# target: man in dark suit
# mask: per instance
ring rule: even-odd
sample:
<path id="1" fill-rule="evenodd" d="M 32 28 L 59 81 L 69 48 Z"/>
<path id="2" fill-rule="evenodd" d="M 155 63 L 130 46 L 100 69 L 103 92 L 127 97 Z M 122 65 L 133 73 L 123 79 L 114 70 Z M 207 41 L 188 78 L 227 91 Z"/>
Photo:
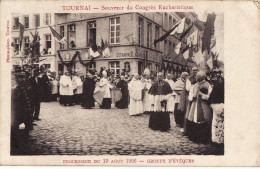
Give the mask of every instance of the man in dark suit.
<path id="1" fill-rule="evenodd" d="M 34 120 L 40 120 L 39 117 L 40 109 L 41 93 L 41 81 L 40 83 L 41 79 L 37 76 L 39 76 L 39 70 L 37 69 L 33 71 L 33 74 L 34 72 L 33 77 L 30 78 L 31 92 L 31 98 L 33 110 L 33 116 Z"/>

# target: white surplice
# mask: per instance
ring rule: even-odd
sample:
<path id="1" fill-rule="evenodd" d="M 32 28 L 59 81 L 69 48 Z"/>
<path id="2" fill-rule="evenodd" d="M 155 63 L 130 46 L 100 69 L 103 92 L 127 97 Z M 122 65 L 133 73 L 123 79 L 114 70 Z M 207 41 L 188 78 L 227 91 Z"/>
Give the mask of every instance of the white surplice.
<path id="1" fill-rule="evenodd" d="M 75 95 L 76 94 L 81 94 L 83 90 L 83 83 L 80 77 L 78 76 L 74 76 L 72 80 L 73 85 L 74 89 L 76 89 Z"/>
<path id="2" fill-rule="evenodd" d="M 168 97 L 167 102 L 167 111 L 174 112 L 175 106 L 175 101 L 176 93 L 174 92 Z M 173 80 L 165 79 L 166 82 L 168 82 L 172 90 L 174 89 L 174 81 Z"/>
<path id="3" fill-rule="evenodd" d="M 69 96 L 73 95 L 73 86 L 71 78 L 69 76 L 63 75 L 60 80 L 60 95 L 65 95 Z"/>
<path id="4" fill-rule="evenodd" d="M 153 110 L 151 105 L 152 103 L 152 98 L 153 100 L 152 94 L 151 96 L 148 92 L 152 85 L 152 83 L 150 79 L 148 81 L 146 78 L 144 83 L 143 81 L 144 88 L 146 89 L 144 93 L 143 102 L 143 110 L 144 112 L 148 111 L 152 111 Z"/>
<path id="5" fill-rule="evenodd" d="M 129 111 L 129 115 L 133 115 L 142 114 L 143 112 L 143 108 L 142 95 L 142 91 L 144 87 L 143 83 L 141 81 L 134 78 L 133 78 L 129 84 L 128 85 L 128 86 L 130 97 Z"/>

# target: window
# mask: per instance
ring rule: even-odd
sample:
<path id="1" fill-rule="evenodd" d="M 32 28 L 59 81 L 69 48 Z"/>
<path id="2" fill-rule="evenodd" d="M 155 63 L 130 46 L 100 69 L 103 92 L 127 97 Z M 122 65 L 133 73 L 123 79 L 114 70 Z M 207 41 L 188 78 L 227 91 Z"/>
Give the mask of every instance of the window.
<path id="1" fill-rule="evenodd" d="M 172 50 L 172 43 L 170 41 L 169 44 L 168 52 L 169 54 Z"/>
<path id="2" fill-rule="evenodd" d="M 167 51 L 168 45 L 167 44 L 167 40 L 165 40 L 164 43 L 164 51 L 165 55 L 166 53 L 168 50 Z"/>
<path id="3" fill-rule="evenodd" d="M 51 25 L 51 14 L 50 13 L 46 13 L 45 17 L 46 21 L 46 25 Z"/>
<path id="4" fill-rule="evenodd" d="M 110 21 L 110 42 L 111 44 L 115 44 L 120 43 L 120 18 L 111 18 Z"/>
<path id="5" fill-rule="evenodd" d="M 51 67 L 51 65 L 49 64 L 43 64 L 45 68 L 46 69 L 50 69 Z"/>
<path id="6" fill-rule="evenodd" d="M 167 31 L 168 29 L 168 17 L 167 13 L 165 13 L 164 18 L 164 27 Z"/>
<path id="7" fill-rule="evenodd" d="M 186 18 L 186 23 L 189 25 L 191 22 L 192 21 L 188 18 Z"/>
<path id="8" fill-rule="evenodd" d="M 46 49 L 52 48 L 51 47 L 51 35 L 45 35 L 46 39 Z"/>
<path id="9" fill-rule="evenodd" d="M 172 28 L 173 24 L 172 16 L 169 16 L 169 29 Z"/>
<path id="10" fill-rule="evenodd" d="M 175 25 L 176 21 L 175 17 L 174 19 L 173 17 L 173 25 Z"/>
<path id="11" fill-rule="evenodd" d="M 160 28 L 157 26 L 155 26 L 155 39 L 158 39 L 160 36 Z M 159 44 L 157 43 L 155 47 L 157 49 L 159 49 Z"/>
<path id="12" fill-rule="evenodd" d="M 25 37 L 24 40 L 24 42 L 25 48 L 29 48 L 30 46 L 30 44 L 29 37 Z"/>
<path id="13" fill-rule="evenodd" d="M 14 50 L 15 48 L 14 52 L 20 51 L 19 50 L 19 38 L 15 38 L 14 41 Z"/>
<path id="14" fill-rule="evenodd" d="M 156 71 L 159 72 L 160 71 L 160 67 L 157 63 L 155 66 L 156 66 Z"/>
<path id="15" fill-rule="evenodd" d="M 29 17 L 27 16 L 25 17 L 24 18 L 24 24 L 25 28 L 29 28 Z"/>
<path id="16" fill-rule="evenodd" d="M 96 63 L 92 63 L 88 64 L 87 70 L 88 69 L 89 70 L 93 70 L 93 72 L 96 68 Z"/>
<path id="17" fill-rule="evenodd" d="M 147 67 L 151 72 L 152 70 L 152 63 L 148 63 Z"/>
<path id="18" fill-rule="evenodd" d="M 152 43 L 152 25 L 153 24 L 149 23 L 147 25 L 147 47 L 151 47 L 150 46 Z"/>
<path id="19" fill-rule="evenodd" d="M 87 33 L 87 39 L 88 37 L 87 41 L 87 45 L 90 46 L 91 46 L 91 42 L 92 43 L 96 44 L 96 21 L 90 21 L 92 22 L 88 22 L 87 29 L 88 30 Z"/>
<path id="20" fill-rule="evenodd" d="M 138 44 L 140 45 L 144 45 L 144 22 L 143 18 L 139 18 L 138 34 Z"/>
<path id="21" fill-rule="evenodd" d="M 68 25 L 68 41 L 70 45 L 71 48 L 76 47 L 76 29 L 75 24 L 70 24 L 72 25 Z"/>
<path id="22" fill-rule="evenodd" d="M 37 15 L 34 15 L 35 19 L 35 27 L 39 27 L 40 25 L 40 17 L 37 13 Z"/>
<path id="23" fill-rule="evenodd" d="M 110 62 L 109 65 L 110 70 L 112 73 L 112 74 L 116 75 L 120 75 L 120 65 L 118 61 L 114 62 Z"/>
<path id="24" fill-rule="evenodd" d="M 65 35 L 65 31 L 64 33 L 65 29 L 64 31 L 64 26 L 60 26 L 60 34 L 63 38 Z"/>
<path id="25" fill-rule="evenodd" d="M 13 29 L 15 30 L 19 29 L 19 18 L 14 18 L 14 24 Z"/>

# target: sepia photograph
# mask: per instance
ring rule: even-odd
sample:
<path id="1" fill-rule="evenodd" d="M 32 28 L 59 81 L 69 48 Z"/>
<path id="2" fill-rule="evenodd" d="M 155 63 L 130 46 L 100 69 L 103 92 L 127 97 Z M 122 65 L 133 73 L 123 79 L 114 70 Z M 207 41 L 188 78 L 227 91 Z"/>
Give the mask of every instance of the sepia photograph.
<path id="1" fill-rule="evenodd" d="M 198 13 L 192 12 L 135 12 L 113 13 L 12 13 L 10 21 L 12 77 L 11 90 L 11 117 L 10 156 L 47 155 L 110 155 L 114 156 L 165 155 L 224 155 L 224 62 L 224 13 L 202 11 Z"/>

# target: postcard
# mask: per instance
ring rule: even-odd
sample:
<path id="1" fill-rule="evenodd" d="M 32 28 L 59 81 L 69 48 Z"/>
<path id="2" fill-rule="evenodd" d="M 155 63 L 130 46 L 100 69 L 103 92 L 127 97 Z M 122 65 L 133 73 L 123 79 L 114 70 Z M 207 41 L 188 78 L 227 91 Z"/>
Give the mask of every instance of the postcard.
<path id="1" fill-rule="evenodd" d="M 12 1 L 2 0 L 1 5 L 1 73 L 0 165 L 65 166 L 218 166 L 259 166 L 260 139 L 259 86 L 259 32 L 259 0 L 247 1 L 111 1 Z"/>

